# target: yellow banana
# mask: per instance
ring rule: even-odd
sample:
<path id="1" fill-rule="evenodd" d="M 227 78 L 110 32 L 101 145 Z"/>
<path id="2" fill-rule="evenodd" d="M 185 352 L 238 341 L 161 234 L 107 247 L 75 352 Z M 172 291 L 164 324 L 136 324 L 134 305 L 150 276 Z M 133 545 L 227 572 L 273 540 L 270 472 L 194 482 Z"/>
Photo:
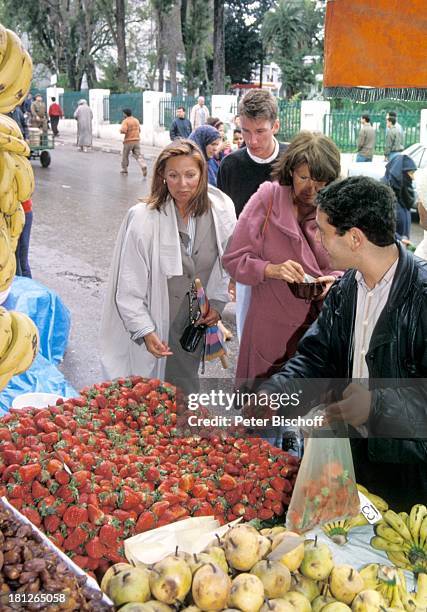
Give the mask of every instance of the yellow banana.
<path id="1" fill-rule="evenodd" d="M 0 270 L 0 292 L 5 291 L 11 284 L 15 275 L 16 271 L 16 260 L 15 253 L 12 247 L 8 262 L 6 266 L 3 270 Z"/>
<path id="2" fill-rule="evenodd" d="M 421 525 L 423 520 L 427 514 L 427 509 L 425 505 L 421 504 L 417 504 L 412 507 L 409 517 L 409 522 L 408 526 L 414 541 L 417 545 L 419 542 L 419 538 Z"/>
<path id="3" fill-rule="evenodd" d="M 407 526 L 409 529 L 409 514 L 405 512 L 399 512 L 398 514 Z"/>
<path id="4" fill-rule="evenodd" d="M 7 228 L 5 229 L 0 229 L 0 270 L 4 269 L 8 263 L 9 257 L 11 253 L 11 244 Z"/>
<path id="5" fill-rule="evenodd" d="M 12 319 L 9 311 L 2 307 L 0 307 L 0 360 L 8 348 L 12 339 L 12 334 L 11 327 Z"/>
<path id="6" fill-rule="evenodd" d="M 418 606 L 422 609 L 427 610 L 427 573 L 419 573 L 417 580 L 417 590 L 415 600 Z"/>
<path id="7" fill-rule="evenodd" d="M 10 238 L 19 238 L 25 223 L 25 213 L 21 204 L 19 204 L 18 208 L 14 214 L 6 217 L 6 222 L 8 229 Z"/>
<path id="8" fill-rule="evenodd" d="M 387 502 L 385 500 L 378 496 L 369 492 L 367 496 L 380 512 L 383 513 L 388 510 L 389 506 Z"/>
<path id="9" fill-rule="evenodd" d="M 18 201 L 23 202 L 29 199 L 33 193 L 35 188 L 34 181 L 34 175 L 32 166 L 29 160 L 24 156 L 11 153 L 12 158 L 15 166 L 15 174 L 18 190 Z"/>
<path id="10" fill-rule="evenodd" d="M 401 545 L 383 538 L 379 536 L 375 536 L 371 539 L 370 543 L 373 548 L 387 552 L 400 552 L 409 548 L 408 544 Z"/>
<path id="11" fill-rule="evenodd" d="M 14 136 L 19 139 L 23 139 L 23 135 L 17 123 L 10 117 L 6 115 L 0 113 L 0 132 L 5 134 Z"/>
<path id="12" fill-rule="evenodd" d="M 20 312 L 12 311 L 11 313 L 12 321 L 11 325 L 12 335 L 12 339 L 8 349 L 0 361 L 0 376 L 13 372 L 13 374 L 18 374 L 26 370 L 32 363 L 38 352 L 39 338 L 37 327 L 29 317 Z"/>
<path id="13" fill-rule="evenodd" d="M 422 520 L 419 531 L 418 543 L 421 548 L 427 548 L 427 516 L 425 516 Z"/>
<path id="14" fill-rule="evenodd" d="M 364 515 L 360 513 L 355 517 L 354 517 L 347 519 L 347 525 L 349 530 L 359 526 L 363 526 L 368 524 L 368 522 Z"/>
<path id="15" fill-rule="evenodd" d="M 396 566 L 403 569 L 412 570 L 412 566 L 407 555 L 403 552 L 395 552 L 387 551 L 387 555 L 390 561 Z"/>
<path id="16" fill-rule="evenodd" d="M 7 48 L 7 33 L 6 28 L 2 25 L 0 23 L 0 65 L 2 64 Z"/>
<path id="17" fill-rule="evenodd" d="M 11 188 L 13 178 L 15 174 L 15 165 L 11 156 L 7 151 L 0 151 L 0 194 L 2 195 L 7 193 Z"/>
<path id="18" fill-rule="evenodd" d="M 2 109 L 2 95 L 15 81 L 21 70 L 23 62 L 24 51 L 25 51 L 19 38 L 12 30 L 6 29 L 7 39 L 7 45 L 3 60 L 0 66 L 0 109 Z"/>
<path id="19" fill-rule="evenodd" d="M 17 184 L 15 178 L 13 178 L 12 183 L 10 190 L 6 193 L 0 196 L 0 211 L 2 214 L 7 216 L 15 213 L 20 203 L 17 197 Z"/>
<path id="20" fill-rule="evenodd" d="M 405 523 L 399 515 L 395 512 L 391 510 L 387 510 L 383 515 L 383 519 L 403 538 L 409 542 L 412 542 L 412 536 L 408 528 Z"/>
<path id="21" fill-rule="evenodd" d="M 22 104 L 30 88 L 33 70 L 31 58 L 27 51 L 24 50 L 22 56 L 22 61 L 19 72 L 18 72 L 15 80 L 8 89 L 0 93 L 0 108 L 4 113 L 9 112 L 18 105 Z"/>
<path id="22" fill-rule="evenodd" d="M 378 571 L 379 565 L 375 563 L 371 563 L 359 570 L 359 572 L 363 580 L 365 589 L 376 589 L 379 583 L 378 576 Z"/>
<path id="23" fill-rule="evenodd" d="M 382 521 L 375 525 L 374 529 L 376 534 L 377 535 L 389 541 L 390 542 L 398 544 L 403 545 L 405 541 L 395 530 Z"/>
<path id="24" fill-rule="evenodd" d="M 12 372 L 2 376 L 0 376 L 0 391 L 2 391 L 7 385 L 10 380 L 13 376 Z"/>
<path id="25" fill-rule="evenodd" d="M 0 132 L 0 150 L 7 151 L 15 153 L 29 157 L 30 153 L 30 149 L 27 143 L 23 139 L 19 139 L 13 136 L 4 134 Z"/>

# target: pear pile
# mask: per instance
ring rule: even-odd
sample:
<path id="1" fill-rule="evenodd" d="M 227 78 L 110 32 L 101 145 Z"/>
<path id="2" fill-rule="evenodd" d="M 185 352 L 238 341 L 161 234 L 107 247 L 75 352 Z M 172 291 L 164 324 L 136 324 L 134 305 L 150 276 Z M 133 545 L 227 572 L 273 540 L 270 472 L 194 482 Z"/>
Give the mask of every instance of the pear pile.
<path id="1" fill-rule="evenodd" d="M 337 565 L 327 544 L 304 538 L 280 526 L 258 531 L 250 522 L 232 527 L 223 537 L 213 542 L 202 552 L 193 556 L 179 551 L 150 566 L 136 566 L 120 563 L 109 568 L 102 579 L 101 588 L 113 601 L 121 612 L 221 612 L 392 612 L 398 609 L 410 612 L 420 612 L 427 609 L 425 575 L 419 578 L 417 593 L 407 593 L 403 573 L 395 567 L 385 568 L 385 574 L 369 565 L 359 572 L 349 565 Z M 399 601 L 403 602 L 401 608 L 394 607 Z"/>
<path id="2" fill-rule="evenodd" d="M 30 150 L 17 123 L 5 114 L 12 110 L 23 102 L 30 88 L 32 76 L 32 61 L 17 35 L 0 24 L 0 293 L 6 291 L 13 281 L 16 271 L 16 262 L 15 253 L 19 237 L 25 224 L 25 214 L 21 204 L 32 196 L 34 189 L 34 174 L 28 158 Z M 23 372 L 30 366 L 38 351 L 39 338 L 35 325 L 27 316 L 20 313 L 8 312 L 0 308 L 0 390 L 4 388 L 13 375 Z"/>

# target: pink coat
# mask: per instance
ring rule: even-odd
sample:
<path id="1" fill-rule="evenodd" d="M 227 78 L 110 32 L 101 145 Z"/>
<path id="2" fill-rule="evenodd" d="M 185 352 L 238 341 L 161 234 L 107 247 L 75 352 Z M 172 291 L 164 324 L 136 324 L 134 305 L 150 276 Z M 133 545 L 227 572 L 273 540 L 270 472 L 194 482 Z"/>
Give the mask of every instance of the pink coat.
<path id="1" fill-rule="evenodd" d="M 328 255 L 316 237 L 315 207 L 312 214 L 300 224 L 294 215 L 290 187 L 282 186 L 277 182 L 265 182 L 249 200 L 240 216 L 233 235 L 223 257 L 223 264 L 228 273 L 237 281 L 252 287 L 251 300 L 242 335 L 236 374 L 237 379 L 268 377 L 283 365 L 295 352 L 297 343 L 318 313 L 316 305 L 294 297 L 285 281 L 264 278 L 264 270 L 268 263 L 278 264 L 290 259 L 299 262 L 307 273 L 315 277 L 332 274 Z M 273 202 L 268 224 L 263 237 L 261 233 L 271 198 Z"/>

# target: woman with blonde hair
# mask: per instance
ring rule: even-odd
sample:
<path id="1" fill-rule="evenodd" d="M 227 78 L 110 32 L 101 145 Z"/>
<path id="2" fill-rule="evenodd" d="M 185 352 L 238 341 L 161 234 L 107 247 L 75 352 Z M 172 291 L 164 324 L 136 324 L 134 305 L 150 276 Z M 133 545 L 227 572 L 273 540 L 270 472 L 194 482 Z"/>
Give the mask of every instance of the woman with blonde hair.
<path id="1" fill-rule="evenodd" d="M 101 360 L 105 374 L 110 378 L 132 375 L 155 377 L 174 383 L 187 393 L 198 391 L 198 371 L 203 351 L 203 340 L 194 352 L 185 352 L 179 342 L 189 322 L 190 291 L 194 278 L 200 278 L 211 304 L 208 314 L 198 322 L 210 326 L 217 323 L 228 300 L 228 276 L 221 264 L 221 258 L 236 223 L 234 205 L 229 197 L 207 183 L 206 161 L 197 146 L 189 140 L 175 140 L 161 152 L 155 164 L 150 195 L 145 200 L 131 208 L 124 219 L 117 240 L 106 295 L 101 325 Z"/>
<path id="2" fill-rule="evenodd" d="M 420 225 L 424 230 L 424 236 L 422 240 L 418 245 L 415 251 L 415 255 L 427 260 L 427 166 L 422 169 L 418 170 L 416 174 L 416 189 L 418 197 L 418 209 L 420 220 Z"/>

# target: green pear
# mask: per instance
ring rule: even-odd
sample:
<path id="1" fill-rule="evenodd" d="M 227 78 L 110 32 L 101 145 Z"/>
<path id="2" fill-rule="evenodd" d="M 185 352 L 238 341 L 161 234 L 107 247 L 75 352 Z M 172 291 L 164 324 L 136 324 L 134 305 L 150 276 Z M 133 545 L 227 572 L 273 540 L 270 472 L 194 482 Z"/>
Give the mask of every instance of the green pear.
<path id="1" fill-rule="evenodd" d="M 260 612 L 295 612 L 295 607 L 290 603 L 280 598 L 274 599 L 266 599 L 264 605 L 261 607 Z"/>
<path id="2" fill-rule="evenodd" d="M 309 599 L 299 592 L 292 590 L 285 594 L 282 599 L 291 604 L 294 608 L 296 612 L 311 612 L 311 605 Z"/>
<path id="3" fill-rule="evenodd" d="M 265 595 L 269 598 L 280 598 L 289 590 L 291 582 L 291 576 L 287 567 L 278 561 L 262 560 L 253 565 L 250 573 L 259 577 L 263 584 Z"/>
<path id="4" fill-rule="evenodd" d="M 334 563 L 331 551 L 327 545 L 323 543 L 318 543 L 317 538 L 304 547 L 304 557 L 301 563 L 299 570 L 306 577 L 316 581 L 327 579 L 334 566 Z"/>
<path id="5" fill-rule="evenodd" d="M 199 553 L 195 553 L 192 555 L 187 563 L 193 575 L 194 575 L 196 571 L 204 565 L 210 563 L 214 562 L 214 558 L 212 557 L 210 553 L 204 552 Z"/>
<path id="6" fill-rule="evenodd" d="M 304 557 L 304 542 L 298 534 L 290 531 L 287 531 L 278 533 L 273 537 L 271 547 L 273 551 L 269 554 L 269 558 L 280 561 L 283 564 L 292 572 L 298 569 Z"/>
<path id="7" fill-rule="evenodd" d="M 195 605 L 189 605 L 181 610 L 181 612 L 201 612 L 200 608 L 199 608 Z"/>
<path id="8" fill-rule="evenodd" d="M 228 573 L 229 569 L 226 557 L 224 551 L 221 547 L 217 546 L 211 546 L 203 551 L 208 554 L 212 558 L 214 563 L 220 567 L 226 573 Z"/>
<path id="9" fill-rule="evenodd" d="M 349 565 L 343 564 L 334 567 L 329 577 L 329 585 L 331 593 L 338 601 L 350 605 L 357 594 L 364 589 L 364 582 L 362 576 L 353 568 Z"/>
<path id="10" fill-rule="evenodd" d="M 124 606 L 120 607 L 120 611 L 123 612 L 150 612 L 151 608 L 147 607 L 146 603 L 130 602 L 131 603 L 126 603 Z"/>
<path id="11" fill-rule="evenodd" d="M 383 598 L 381 594 L 377 591 L 373 589 L 368 589 L 360 592 L 358 594 L 354 599 L 351 606 L 353 612 L 380 612 L 382 607 L 385 607 L 385 603 Z"/>
<path id="12" fill-rule="evenodd" d="M 226 533 L 224 539 L 224 550 L 227 561 L 233 568 L 242 571 L 250 570 L 259 559 L 260 549 L 260 537 L 257 530 L 248 525 L 238 525 Z"/>
<path id="13" fill-rule="evenodd" d="M 181 558 L 173 556 L 169 556 L 156 563 L 153 567 L 150 573 L 150 586 L 153 596 L 161 602 L 171 605 L 182 602 L 189 591 L 191 587 L 192 577 L 192 573 L 186 562 Z"/>
<path id="14" fill-rule="evenodd" d="M 125 606 L 121 607 L 119 611 L 132 612 L 172 612 L 173 610 L 171 607 L 164 604 L 155 600 L 150 600 L 144 603 L 137 603 L 133 602 L 125 604 Z"/>
<path id="15" fill-rule="evenodd" d="M 193 577 L 192 594 L 195 603 L 201 610 L 210 611 L 218 611 L 224 609 L 227 605 L 230 594 L 231 586 L 231 581 L 228 575 L 218 566 L 213 563 L 209 563 L 197 570 Z"/>
<path id="16" fill-rule="evenodd" d="M 115 564 L 107 569 L 107 570 L 103 576 L 101 583 L 101 589 L 105 594 L 107 591 L 109 582 L 114 575 L 118 574 L 121 570 L 133 568 L 134 566 L 124 562 L 120 562 Z"/>
<path id="17" fill-rule="evenodd" d="M 237 608 L 243 612 L 258 612 L 264 601 L 264 589 L 263 584 L 257 576 L 247 573 L 242 573 L 235 577 L 232 582 L 229 601 L 229 604 L 233 607 Z"/>
<path id="18" fill-rule="evenodd" d="M 334 598 L 328 595 L 320 595 L 314 599 L 311 603 L 312 608 L 312 612 L 319 612 L 328 604 L 336 601 Z"/>
<path id="19" fill-rule="evenodd" d="M 267 537 L 260 535 L 258 539 L 258 559 L 262 559 L 270 552 L 271 548 L 271 540 Z"/>
<path id="20" fill-rule="evenodd" d="M 148 573 L 146 569 L 137 567 L 132 567 L 128 569 L 124 569 L 117 574 L 113 575 L 108 583 L 107 594 L 113 601 L 116 607 L 129 602 L 144 603 L 150 599 L 150 590 Z"/>
<path id="21" fill-rule="evenodd" d="M 351 612 L 351 608 L 349 606 L 342 602 L 335 601 L 326 605 L 324 608 L 322 608 L 321 612 Z"/>
<path id="22" fill-rule="evenodd" d="M 302 575 L 298 573 L 295 573 L 292 578 L 292 590 L 302 593 L 310 602 L 320 595 L 320 590 L 318 584 L 313 580 Z"/>

